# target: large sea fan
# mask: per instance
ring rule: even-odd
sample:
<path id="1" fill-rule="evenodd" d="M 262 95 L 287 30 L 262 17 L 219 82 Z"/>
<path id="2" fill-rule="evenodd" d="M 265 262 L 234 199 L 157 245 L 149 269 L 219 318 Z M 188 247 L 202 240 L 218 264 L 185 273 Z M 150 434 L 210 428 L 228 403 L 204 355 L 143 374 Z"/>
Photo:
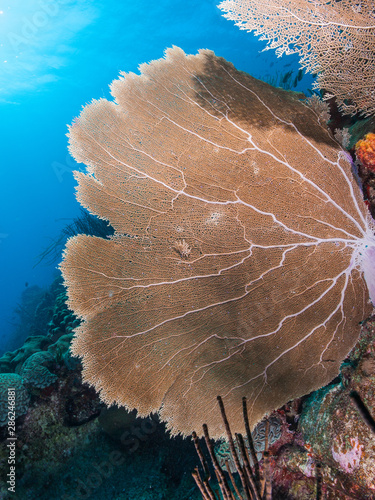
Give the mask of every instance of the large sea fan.
<path id="1" fill-rule="evenodd" d="M 70 129 L 70 149 L 76 160 L 87 164 L 87 173 L 76 172 L 79 201 L 91 212 L 109 221 L 116 231 L 112 240 L 82 235 L 69 239 L 62 266 L 71 308 L 84 320 L 74 336 L 73 353 L 83 358 L 85 380 L 95 385 L 106 403 L 115 402 L 138 410 L 141 416 L 158 410 L 173 432 L 188 434 L 206 421 L 213 437 L 223 435 L 222 420 L 216 409 L 216 395 L 223 395 L 231 425 L 238 431 L 242 430 L 241 398 L 246 395 L 250 401 L 250 420 L 253 425 L 267 412 L 330 381 L 359 335 L 359 322 L 371 312 L 367 283 L 374 298 L 372 263 L 375 241 L 369 217 L 346 154 L 320 125 L 314 112 L 299 101 L 300 95 L 276 89 L 235 69 L 230 63 L 205 50 L 194 56 L 186 56 L 180 48 L 168 50 L 165 58 L 140 67 L 141 75 L 124 74 L 110 86 L 115 102 L 102 99 L 87 105 Z"/>

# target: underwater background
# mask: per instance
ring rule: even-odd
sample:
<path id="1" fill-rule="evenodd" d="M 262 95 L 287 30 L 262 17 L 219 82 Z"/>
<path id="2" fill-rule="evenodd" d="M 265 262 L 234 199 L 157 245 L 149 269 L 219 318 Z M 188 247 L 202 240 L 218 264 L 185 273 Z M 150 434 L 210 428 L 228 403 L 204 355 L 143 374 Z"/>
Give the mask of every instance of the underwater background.
<path id="1" fill-rule="evenodd" d="M 143 419 L 121 407 L 106 408 L 93 388 L 82 382 L 80 360 L 72 356 L 69 349 L 74 330 L 81 322 L 69 309 L 59 267 L 67 237 L 82 232 L 103 236 L 112 234 L 112 229 L 86 213 L 75 199 L 74 170 L 84 170 L 84 165 L 76 163 L 68 151 L 67 128 L 92 99 L 112 99 L 108 85 L 122 72 L 138 72 L 139 65 L 162 57 L 166 48 L 176 45 L 190 55 L 205 47 L 231 62 L 236 68 L 276 86 L 312 95 L 313 76 L 300 70 L 298 55 L 277 57 L 274 50 L 264 50 L 267 44 L 224 18 L 218 7 L 219 0 L 134 0 L 3 0 L 0 4 L 0 169 L 1 173 L 0 222 L 0 499 L 41 500 L 169 500 L 198 500 L 202 497 L 191 475 L 199 461 L 191 438 L 171 437 L 156 415 Z M 362 430 L 366 427 L 351 404 L 351 389 L 366 386 L 369 404 L 375 403 L 375 354 L 367 355 L 375 337 L 375 320 L 374 316 L 363 323 L 360 340 L 332 384 L 307 396 L 290 402 L 257 425 L 253 434 L 256 455 L 260 461 L 268 447 L 273 461 L 275 485 L 272 498 L 282 500 L 308 500 L 318 498 L 372 500 L 375 486 L 371 478 L 374 460 L 375 440 Z M 314 458 L 312 449 L 327 457 L 339 436 L 345 436 L 341 449 L 332 453 L 340 462 L 341 469 L 332 468 L 333 459 L 323 471 L 324 498 L 316 493 L 323 478 L 316 472 L 322 466 Z M 14 451 L 6 445 L 9 434 L 6 392 L 9 386 L 16 388 L 16 443 Z M 222 467 L 234 467 L 227 442 L 216 442 L 215 452 Z M 15 490 L 9 489 L 12 479 L 9 458 L 16 456 Z M 357 476 L 351 469 L 362 461 Z M 370 180 L 375 187 L 375 169 Z"/>

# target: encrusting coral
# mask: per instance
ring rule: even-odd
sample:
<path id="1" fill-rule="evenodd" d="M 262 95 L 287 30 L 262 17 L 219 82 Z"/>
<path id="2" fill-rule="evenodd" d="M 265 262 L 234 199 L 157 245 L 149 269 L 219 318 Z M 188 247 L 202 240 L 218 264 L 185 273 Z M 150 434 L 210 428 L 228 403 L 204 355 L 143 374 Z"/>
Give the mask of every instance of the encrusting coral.
<path id="1" fill-rule="evenodd" d="M 18 417 L 24 415 L 28 410 L 30 398 L 29 394 L 23 383 L 22 377 L 20 375 L 13 373 L 0 373 L 0 427 L 6 425 L 9 421 L 9 417 L 8 412 L 10 411 Z M 15 394 L 15 406 L 13 410 L 9 410 L 9 400 L 8 389 L 14 390 Z"/>
<path id="2" fill-rule="evenodd" d="M 54 356 L 49 351 L 41 351 L 31 355 L 26 361 L 22 367 L 20 374 L 23 379 L 25 384 L 37 388 L 42 389 L 49 386 L 56 381 L 58 377 L 47 368 L 55 362 Z"/>
<path id="3" fill-rule="evenodd" d="M 6 352 L 0 359 L 0 416 L 4 415 L 4 420 L 0 420 L 0 428 L 5 425 L 7 413 L 7 398 L 6 392 L 7 383 L 10 387 L 13 382 L 16 386 L 17 398 L 20 398 L 20 403 L 16 409 L 17 418 L 24 415 L 27 411 L 29 402 L 34 403 L 43 390 L 52 386 L 63 374 L 80 368 L 80 364 L 78 358 L 73 358 L 70 352 L 70 343 L 73 335 L 72 331 L 80 322 L 66 306 L 66 294 L 59 289 L 58 285 L 55 281 L 45 296 L 55 296 L 55 304 L 53 308 L 54 313 L 51 321 L 45 324 L 45 329 L 49 328 L 49 333 L 45 335 L 30 336 L 25 341 L 23 345 L 13 352 Z"/>
<path id="4" fill-rule="evenodd" d="M 110 86 L 115 102 L 100 99 L 86 106 L 70 128 L 70 150 L 77 161 L 87 164 L 87 173 L 76 172 L 78 200 L 93 213 L 109 221 L 116 231 L 111 240 L 82 235 L 69 239 L 61 267 L 68 291 L 69 305 L 84 322 L 76 329 L 71 350 L 83 358 L 85 380 L 96 387 L 104 401 L 136 408 L 141 416 L 158 411 L 173 433 L 189 434 L 206 421 L 213 438 L 223 436 L 223 423 L 214 408 L 217 394 L 225 398 L 228 417 L 237 432 L 244 427 L 239 411 L 243 395 L 248 397 L 250 425 L 254 426 L 266 412 L 326 384 L 336 376 L 341 362 L 355 343 L 359 333 L 359 322 L 369 315 L 375 295 L 375 279 L 371 265 L 375 250 L 374 229 L 360 190 L 353 177 L 349 157 L 318 122 L 315 113 L 299 100 L 302 95 L 277 89 L 236 70 L 230 63 L 206 50 L 188 56 L 179 48 L 168 49 L 165 58 L 140 67 L 141 75 L 124 74 Z M 176 251 L 176 242 L 185 242 L 186 252 Z"/>
<path id="5" fill-rule="evenodd" d="M 305 403 L 300 421 L 300 425 L 306 445 L 318 460 L 322 463 L 324 480 L 328 482 L 330 476 L 334 475 L 336 484 L 342 484 L 350 498 L 373 499 L 375 494 L 375 479 L 373 474 L 375 450 L 375 435 L 366 423 L 353 400 L 353 393 L 361 400 L 371 415 L 375 416 L 375 317 L 371 318 L 362 327 L 361 337 L 350 354 L 346 363 L 342 364 L 340 381 L 313 393 Z"/>

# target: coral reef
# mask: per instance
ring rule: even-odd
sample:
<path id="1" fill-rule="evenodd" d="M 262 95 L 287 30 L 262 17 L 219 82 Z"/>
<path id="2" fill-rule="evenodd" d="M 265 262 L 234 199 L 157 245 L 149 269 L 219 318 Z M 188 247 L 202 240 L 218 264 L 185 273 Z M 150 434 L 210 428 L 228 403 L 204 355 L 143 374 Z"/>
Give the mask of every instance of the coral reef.
<path id="1" fill-rule="evenodd" d="M 58 378 L 57 376 L 49 371 L 48 366 L 53 365 L 55 360 L 52 354 L 47 351 L 41 351 L 31 355 L 22 366 L 20 373 L 25 384 L 37 388 L 42 389 L 49 386 L 55 382 Z"/>
<path id="2" fill-rule="evenodd" d="M 353 401 L 352 395 L 354 390 L 358 394 L 370 413 L 375 416 L 375 318 L 365 322 L 359 341 L 346 362 L 342 365 L 340 382 L 322 389 L 313 394 L 305 403 L 300 422 L 301 428 L 306 445 L 323 466 L 323 479 L 329 484 L 328 476 L 334 476 L 344 486 L 348 494 L 352 494 L 354 498 L 370 499 L 375 497 L 375 482 L 373 473 L 375 450 L 375 435 L 366 424 Z"/>
<path id="3" fill-rule="evenodd" d="M 10 345 L 14 346 L 14 351 L 9 351 L 3 354 L 0 358 L 0 372 L 9 372 L 18 371 L 27 358 L 33 354 L 41 350 L 45 350 L 47 346 L 53 343 L 61 336 L 67 333 L 71 333 L 80 322 L 71 310 L 69 310 L 66 303 L 66 292 L 63 286 L 61 277 L 54 280 L 48 290 L 37 289 L 37 293 L 33 292 L 30 294 L 34 287 L 30 287 L 24 292 L 22 301 L 18 308 L 23 312 L 20 318 L 20 325 L 16 331 L 13 339 Z M 18 369 L 16 365 L 20 365 Z M 22 334 L 17 331 L 22 331 Z"/>
<path id="4" fill-rule="evenodd" d="M 12 411 L 17 418 L 27 413 L 30 399 L 29 394 L 23 383 L 22 377 L 14 373 L 2 373 L 0 376 L 0 427 L 5 425 L 8 421 L 9 402 L 8 395 L 8 390 L 11 389 L 15 391 L 15 407 Z"/>
<path id="5" fill-rule="evenodd" d="M 71 334 L 76 327 L 80 324 L 80 321 L 68 307 L 67 304 L 67 297 L 65 289 L 60 285 L 59 292 L 56 297 L 54 305 L 53 310 L 52 318 L 48 324 L 48 335 L 52 342 L 58 339 L 62 336 L 66 334 Z"/>
<path id="6" fill-rule="evenodd" d="M 72 312 L 68 310 L 66 303 L 66 295 L 64 290 L 61 286 L 61 280 L 56 280 L 44 295 L 49 297 L 48 307 L 51 314 L 43 315 L 45 323 L 43 327 L 47 333 L 43 335 L 36 335 L 27 338 L 21 347 L 12 352 L 6 352 L 0 359 L 0 372 L 3 382 L 9 379 L 18 381 L 20 389 L 19 393 L 22 400 L 34 402 L 43 393 L 42 391 L 58 381 L 60 377 L 65 377 L 68 371 L 80 369 L 80 363 L 78 359 L 72 357 L 70 350 L 70 344 L 73 334 L 73 330 L 80 322 Z M 39 302 L 34 303 L 35 311 L 31 310 L 31 316 L 36 316 L 41 307 Z M 0 399 L 0 413 L 6 415 L 5 400 Z M 21 410 L 16 412 L 17 417 L 24 415 L 28 407 L 24 405 Z M 51 305 L 50 300 L 51 296 L 55 296 L 55 303 Z M 1 421 L 0 426 L 5 425 L 5 421 Z"/>
<path id="7" fill-rule="evenodd" d="M 264 451 L 266 447 L 266 437 L 265 435 L 267 426 L 268 424 L 268 435 L 267 446 L 272 447 L 282 436 L 282 427 L 283 423 L 278 414 L 275 412 L 257 424 L 252 432 L 253 445 L 258 458 L 256 459 L 261 460 Z M 215 447 L 215 453 L 221 467 L 225 470 L 226 468 L 226 462 L 228 462 L 232 472 L 236 472 L 235 464 L 231 455 L 229 444 L 226 440 L 218 443 Z M 249 451 L 249 445 L 245 436 L 244 441 L 247 448 Z M 253 467 L 253 461 L 250 454 L 250 463 Z"/>
<path id="8" fill-rule="evenodd" d="M 17 425 L 16 459 L 17 463 L 17 498 L 28 500 L 49 500 L 53 498 L 64 500 L 75 500 L 87 497 L 103 500 L 135 500 L 141 499 L 160 500 L 166 499 L 184 500 L 188 497 L 192 500 L 199 500 L 199 495 L 187 470 L 193 467 L 194 461 L 193 448 L 190 441 L 179 438 L 171 441 L 162 424 L 155 420 L 117 418 L 108 423 L 108 416 L 97 418 L 103 405 L 94 391 L 83 385 L 79 371 L 62 373 L 52 391 L 42 392 L 33 401 L 26 416 Z M 0 447 L 0 469 L 6 470 L 7 451 L 4 440 Z M 0 479 L 0 499 L 14 498 L 7 492 L 3 475 Z"/>
<path id="9" fill-rule="evenodd" d="M 375 413 L 375 316 L 371 316 L 362 326 L 360 337 L 355 347 L 342 365 L 340 375 L 329 385 L 301 399 L 292 401 L 271 414 L 256 427 L 251 434 L 252 445 L 261 470 L 266 467 L 273 500 L 314 500 L 318 498 L 328 500 L 372 500 L 375 496 L 375 484 L 373 470 L 375 451 L 375 428 L 373 420 Z M 215 453 L 218 463 L 215 468 L 220 467 L 224 473 L 229 469 L 234 476 L 234 483 L 239 491 L 238 498 L 245 498 L 237 472 L 238 468 L 233 456 L 230 444 L 227 440 L 216 444 Z M 258 476 L 256 464 L 252 459 L 253 454 L 247 434 L 243 439 L 252 468 L 253 477 Z M 353 403 L 353 393 L 373 417 L 369 417 L 372 422 L 368 423 L 358 403 Z M 242 452 L 237 437 L 234 446 L 244 473 L 247 466 L 242 459 Z M 228 484 L 232 481 L 230 474 L 225 476 Z M 259 498 L 253 492 L 250 498 L 255 499 Z M 268 427 L 268 440 L 265 439 Z"/>
<path id="10" fill-rule="evenodd" d="M 35 365 L 36 381 L 29 380 L 27 387 L 18 373 L 0 373 L 0 423 L 6 424 L 7 386 L 12 385 L 18 393 L 16 431 L 17 495 L 26 500 L 49 500 L 55 498 L 70 500 L 88 496 L 102 500 L 129 500 L 148 499 L 199 500 L 200 494 L 193 483 L 189 472 L 193 470 L 197 460 L 190 440 L 170 439 L 156 416 L 144 420 L 135 413 L 118 407 L 105 408 L 94 389 L 82 383 L 80 362 L 69 354 L 69 346 L 73 335 L 72 326 L 75 318 L 66 306 L 66 295 L 58 294 L 48 337 L 30 337 L 22 348 L 1 358 L 3 367 L 25 373 Z M 273 498 L 280 500 L 316 500 L 316 464 L 321 461 L 322 491 L 324 500 L 346 500 L 352 498 L 367 500 L 373 498 L 371 467 L 371 440 L 368 429 L 362 425 L 358 412 L 349 396 L 354 389 L 374 415 L 374 360 L 375 318 L 363 324 L 359 340 L 342 367 L 340 380 L 302 400 L 295 400 L 268 416 L 268 462 Z M 266 447 L 266 424 L 264 419 L 253 431 L 253 441 L 261 469 L 264 468 L 263 452 Z M 0 468 L 7 470 L 6 427 L 0 425 Z M 51 385 L 41 389 L 39 369 L 48 369 L 47 378 L 56 377 Z M 227 443 L 220 442 L 221 463 L 230 458 Z M 0 482 L 0 499 L 10 499 L 6 486 Z M 234 472 L 236 485 L 240 487 L 237 476 Z M 302 422 L 304 438 L 298 422 Z"/>
<path id="11" fill-rule="evenodd" d="M 66 296 L 60 288 L 56 296 L 52 319 L 43 326 L 49 331 L 47 336 L 29 337 L 23 346 L 13 352 L 6 353 L 0 360 L 0 367 L 6 372 L 0 374 L 0 469 L 5 472 L 8 468 L 7 435 L 8 405 L 7 390 L 10 385 L 16 390 L 16 482 L 17 498 L 28 500 L 48 500 L 52 498 L 70 500 L 87 497 L 103 500 L 136 500 L 140 498 L 185 500 L 187 491 L 191 500 L 198 500 L 199 494 L 195 489 L 192 478 L 184 471 L 192 468 L 194 459 L 193 448 L 189 441 L 178 439 L 171 441 L 163 426 L 155 419 L 142 419 L 127 413 L 124 409 L 104 408 L 95 390 L 82 383 L 81 364 L 77 358 L 72 357 L 69 349 L 74 327 L 79 322 L 66 305 Z M 7 490 L 4 474 L 0 476 L 0 498 L 4 500 L 14 498 L 13 494 Z M 19 373 L 6 373 L 16 369 Z"/>
<path id="12" fill-rule="evenodd" d="M 6 352 L 0 359 L 0 372 L 19 372 L 24 362 L 33 354 L 38 352 L 48 346 L 50 342 L 46 336 L 33 336 L 26 339 L 21 347 L 12 352 Z"/>

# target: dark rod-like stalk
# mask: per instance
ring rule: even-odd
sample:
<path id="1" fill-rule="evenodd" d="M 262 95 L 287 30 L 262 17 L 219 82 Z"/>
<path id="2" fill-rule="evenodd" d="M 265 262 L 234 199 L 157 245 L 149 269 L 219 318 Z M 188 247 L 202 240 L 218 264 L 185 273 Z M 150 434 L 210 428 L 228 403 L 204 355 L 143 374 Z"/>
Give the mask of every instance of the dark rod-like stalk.
<path id="1" fill-rule="evenodd" d="M 234 460 L 238 473 L 239 473 L 244 492 L 246 500 L 251 500 L 250 493 L 246 480 L 244 472 L 240 464 L 230 428 L 226 415 L 223 402 L 221 397 L 217 395 L 217 398 L 220 408 L 221 413 L 226 431 L 229 444 L 232 456 Z"/>
<path id="2" fill-rule="evenodd" d="M 248 416 L 247 405 L 247 401 L 246 397 L 243 397 L 242 400 L 243 411 L 243 415 L 247 437 L 247 439 L 253 463 L 255 479 L 257 483 L 259 489 L 260 481 L 260 477 L 259 464 L 257 456 L 253 442 L 252 435 L 250 429 Z"/>

